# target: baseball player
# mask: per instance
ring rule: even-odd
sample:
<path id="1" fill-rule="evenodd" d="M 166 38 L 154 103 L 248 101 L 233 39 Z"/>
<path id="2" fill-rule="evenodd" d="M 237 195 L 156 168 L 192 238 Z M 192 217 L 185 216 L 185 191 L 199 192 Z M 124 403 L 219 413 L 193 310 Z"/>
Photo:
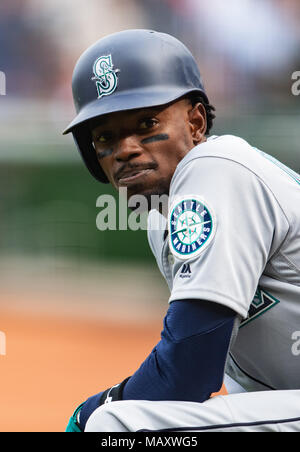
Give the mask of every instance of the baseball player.
<path id="1" fill-rule="evenodd" d="M 68 424 L 67 431 L 108 432 L 165 431 L 300 431 L 300 176 L 272 157 L 257 149 L 241 138 L 232 135 L 216 136 L 210 134 L 214 118 L 214 109 L 206 95 L 195 59 L 184 45 L 172 36 L 149 30 L 127 30 L 104 37 L 85 51 L 76 64 L 73 76 L 73 92 L 77 115 L 64 133 L 71 132 L 84 161 L 91 174 L 101 183 L 111 183 L 118 191 L 122 186 L 127 188 L 128 197 L 139 194 L 150 200 L 153 195 L 168 195 L 168 205 L 166 210 L 150 210 L 148 220 L 148 240 L 160 270 L 170 289 L 169 305 L 163 324 L 161 339 L 135 373 L 123 381 L 89 398 L 76 409 Z M 219 392 L 224 379 L 229 395 L 211 397 L 212 393 Z"/>

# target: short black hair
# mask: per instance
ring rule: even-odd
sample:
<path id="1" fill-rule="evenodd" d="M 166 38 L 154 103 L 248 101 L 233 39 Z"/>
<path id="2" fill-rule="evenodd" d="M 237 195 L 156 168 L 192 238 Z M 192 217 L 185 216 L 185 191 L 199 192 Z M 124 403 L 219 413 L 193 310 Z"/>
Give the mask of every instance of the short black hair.
<path id="1" fill-rule="evenodd" d="M 210 131 L 213 126 L 213 122 L 216 117 L 216 116 L 213 112 L 215 111 L 215 107 L 209 103 L 208 99 L 198 93 L 191 93 L 188 97 L 192 105 L 193 106 L 197 104 L 197 103 L 201 103 L 204 107 L 206 111 L 207 126 L 206 130 L 205 135 L 209 135 Z"/>

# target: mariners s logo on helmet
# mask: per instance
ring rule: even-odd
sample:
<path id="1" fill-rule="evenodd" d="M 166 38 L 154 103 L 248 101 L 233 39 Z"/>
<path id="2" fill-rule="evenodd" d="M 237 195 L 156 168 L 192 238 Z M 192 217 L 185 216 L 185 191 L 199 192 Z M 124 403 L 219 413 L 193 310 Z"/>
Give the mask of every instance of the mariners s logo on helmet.
<path id="1" fill-rule="evenodd" d="M 118 81 L 117 74 L 119 71 L 118 69 L 114 70 L 113 67 L 112 58 L 111 54 L 106 56 L 102 56 L 98 58 L 94 63 L 93 68 L 94 77 L 91 79 L 96 81 L 96 86 L 98 95 L 98 99 L 103 96 L 112 94 L 115 90 L 117 86 Z"/>
<path id="2" fill-rule="evenodd" d="M 181 199 L 177 198 L 171 207 L 169 215 L 169 246 L 172 253 L 177 257 L 181 259 L 187 259 L 195 257 L 201 253 L 210 243 L 214 235 L 216 227 L 216 220 L 212 209 L 197 196 L 186 196 Z"/>

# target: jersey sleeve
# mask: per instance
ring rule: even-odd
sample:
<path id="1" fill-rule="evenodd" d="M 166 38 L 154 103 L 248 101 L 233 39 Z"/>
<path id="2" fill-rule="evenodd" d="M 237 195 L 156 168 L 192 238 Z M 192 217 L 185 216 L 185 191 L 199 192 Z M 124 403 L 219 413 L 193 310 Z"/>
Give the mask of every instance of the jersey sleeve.
<path id="1" fill-rule="evenodd" d="M 245 319 L 267 261 L 280 245 L 286 234 L 288 225 L 282 221 L 283 213 L 273 194 L 260 178 L 249 169 L 236 161 L 223 158 L 204 156 L 190 161 L 174 175 L 171 187 L 168 224 L 169 232 L 169 247 L 174 257 L 172 271 L 173 284 L 169 301 L 196 298 L 219 303 L 228 306 Z"/>

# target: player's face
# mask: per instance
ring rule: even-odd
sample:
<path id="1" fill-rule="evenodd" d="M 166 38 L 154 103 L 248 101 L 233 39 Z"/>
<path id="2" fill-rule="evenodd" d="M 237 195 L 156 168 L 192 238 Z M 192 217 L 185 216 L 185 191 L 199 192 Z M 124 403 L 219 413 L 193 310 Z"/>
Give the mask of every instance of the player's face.
<path id="1" fill-rule="evenodd" d="M 205 140 L 206 118 L 204 107 L 198 103 L 194 108 L 186 98 L 166 106 L 157 108 L 146 108 L 127 112 L 113 113 L 102 117 L 92 130 L 93 141 L 99 162 L 109 181 L 115 188 L 126 187 L 128 197 L 138 193 L 146 196 L 168 194 L 172 176 L 180 160 L 197 144 Z"/>

